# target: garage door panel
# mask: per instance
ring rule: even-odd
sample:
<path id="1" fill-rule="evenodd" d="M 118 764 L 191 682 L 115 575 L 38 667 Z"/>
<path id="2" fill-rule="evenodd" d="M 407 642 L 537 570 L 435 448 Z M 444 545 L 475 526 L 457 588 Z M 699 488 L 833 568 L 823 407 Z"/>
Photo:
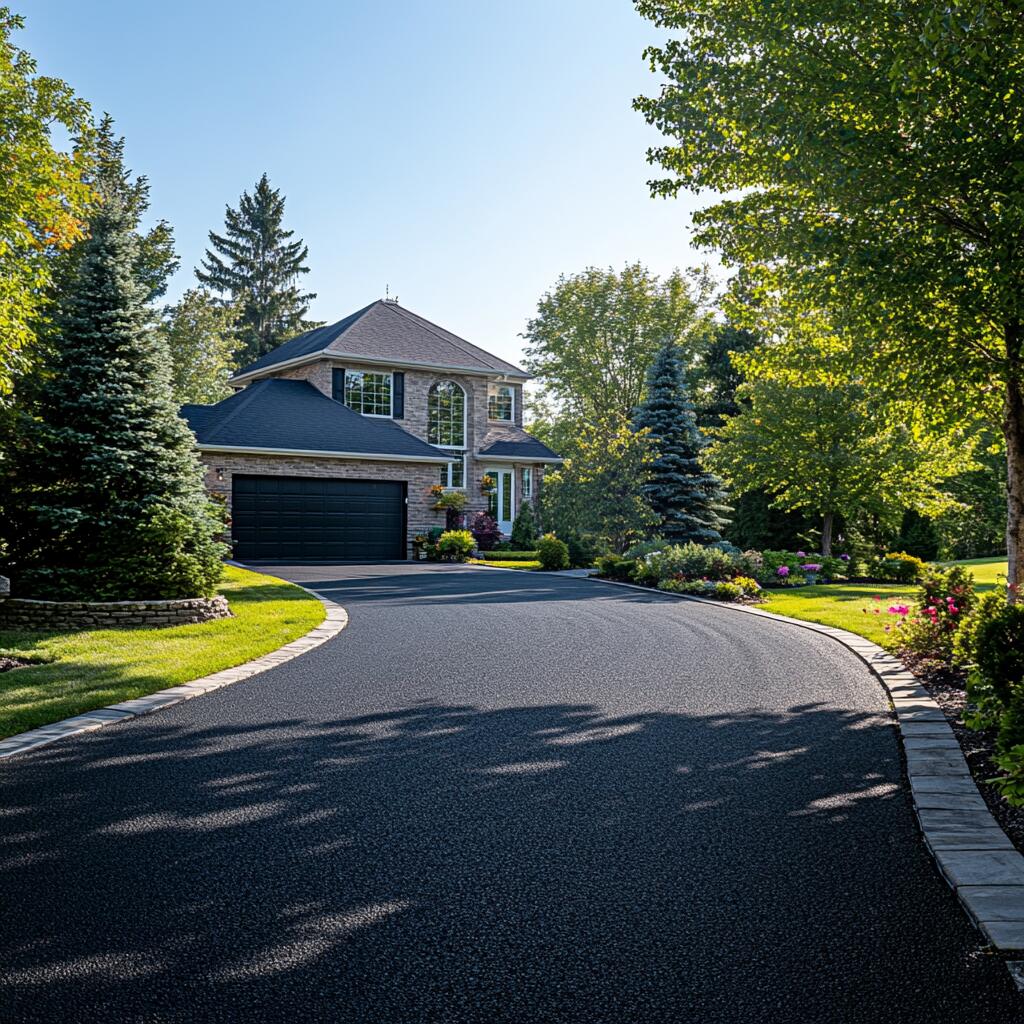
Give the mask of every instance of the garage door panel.
<path id="1" fill-rule="evenodd" d="M 404 484 L 392 481 L 358 481 L 323 478 L 238 476 L 233 479 L 232 515 L 235 556 L 243 560 L 344 561 L 401 559 L 405 557 L 404 522 Z"/>

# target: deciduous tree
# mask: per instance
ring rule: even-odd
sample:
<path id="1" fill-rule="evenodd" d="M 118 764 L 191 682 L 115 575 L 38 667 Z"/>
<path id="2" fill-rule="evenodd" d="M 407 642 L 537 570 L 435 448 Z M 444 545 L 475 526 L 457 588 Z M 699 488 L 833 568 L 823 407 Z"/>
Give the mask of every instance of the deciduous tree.
<path id="1" fill-rule="evenodd" d="M 66 250 L 83 236 L 85 218 L 96 197 L 85 179 L 89 169 L 92 132 L 88 105 L 59 79 L 37 75 L 34 58 L 11 42 L 11 34 L 23 26 L 23 19 L 0 6 L 0 183 L 0 402 L 12 389 L 14 375 L 25 366 L 24 351 L 34 342 L 52 278 L 54 255 Z M 68 151 L 54 142 L 53 129 L 58 126 L 76 141 Z"/>
<path id="2" fill-rule="evenodd" d="M 697 214 L 698 242 L 717 248 L 729 264 L 742 267 L 787 323 L 819 310 L 872 357 L 873 385 L 897 389 L 934 409 L 986 412 L 1000 422 L 1007 448 L 1007 541 L 1010 581 L 1024 585 L 1024 246 L 1024 100 L 1019 79 L 1024 26 L 1016 5 L 964 0 L 939 5 L 910 0 L 872 0 L 843 4 L 809 0 L 739 4 L 708 0 L 637 0 L 639 11 L 673 33 L 669 41 L 648 51 L 651 66 L 666 81 L 658 95 L 636 101 L 640 110 L 670 138 L 650 156 L 669 173 L 652 187 L 661 196 L 684 188 L 731 194 Z"/>
<path id="3" fill-rule="evenodd" d="M 235 366 L 232 354 L 237 344 L 234 331 L 238 310 L 218 302 L 202 289 L 194 289 L 185 292 L 177 304 L 166 308 L 159 328 L 169 353 L 172 393 L 177 403 L 216 403 L 233 392 L 227 382 Z"/>

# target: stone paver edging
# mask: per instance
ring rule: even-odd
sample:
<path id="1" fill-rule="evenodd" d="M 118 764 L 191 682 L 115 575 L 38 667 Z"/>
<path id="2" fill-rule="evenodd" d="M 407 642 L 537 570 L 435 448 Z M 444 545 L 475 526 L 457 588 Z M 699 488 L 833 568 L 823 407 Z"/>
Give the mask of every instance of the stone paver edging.
<path id="1" fill-rule="evenodd" d="M 941 708 L 901 661 L 873 642 L 848 631 L 775 614 L 753 607 L 726 603 L 690 595 L 676 595 L 633 584 L 590 577 L 596 582 L 712 605 L 721 609 L 760 616 L 801 627 L 834 639 L 865 662 L 889 693 L 901 735 L 915 812 L 926 843 L 942 873 L 981 932 L 1000 953 L 1020 953 L 1024 948 L 1024 856 L 1018 852 L 988 809 L 970 773 L 959 744 Z"/>
<path id="2" fill-rule="evenodd" d="M 348 625 L 348 614 L 342 606 L 304 587 L 299 587 L 322 602 L 327 613 L 321 624 L 301 637 L 265 655 L 241 664 L 180 685 L 160 690 L 148 695 L 80 714 L 49 725 L 12 736 L 0 741 L 0 760 L 44 746 L 64 738 L 169 707 L 186 700 L 238 682 L 291 660 L 333 638 Z"/>

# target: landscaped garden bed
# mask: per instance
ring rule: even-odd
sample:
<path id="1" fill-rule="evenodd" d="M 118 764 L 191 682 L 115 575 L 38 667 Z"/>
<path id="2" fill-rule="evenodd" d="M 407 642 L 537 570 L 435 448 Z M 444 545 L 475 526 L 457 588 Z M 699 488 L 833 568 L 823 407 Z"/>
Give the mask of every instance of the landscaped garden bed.
<path id="1" fill-rule="evenodd" d="M 219 590 L 228 600 L 233 616 L 200 624 L 157 628 L 131 627 L 85 631 L 52 631 L 0 630 L 0 649 L 4 657 L 26 665 L 0 675 L 0 738 L 104 706 L 135 698 L 243 663 L 270 652 L 307 633 L 324 619 L 323 603 L 300 588 L 276 578 L 229 566 Z"/>

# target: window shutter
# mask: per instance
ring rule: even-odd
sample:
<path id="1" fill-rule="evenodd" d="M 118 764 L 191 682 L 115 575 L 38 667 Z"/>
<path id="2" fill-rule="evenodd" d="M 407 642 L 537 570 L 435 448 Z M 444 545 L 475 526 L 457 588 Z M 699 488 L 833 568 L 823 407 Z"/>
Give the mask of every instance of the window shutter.
<path id="1" fill-rule="evenodd" d="M 331 396 L 334 400 L 344 404 L 345 396 L 345 370 L 342 368 L 332 368 L 332 394 Z"/>
<path id="2" fill-rule="evenodd" d="M 404 372 L 395 372 L 393 375 L 392 398 L 393 418 L 398 419 L 404 418 Z"/>

